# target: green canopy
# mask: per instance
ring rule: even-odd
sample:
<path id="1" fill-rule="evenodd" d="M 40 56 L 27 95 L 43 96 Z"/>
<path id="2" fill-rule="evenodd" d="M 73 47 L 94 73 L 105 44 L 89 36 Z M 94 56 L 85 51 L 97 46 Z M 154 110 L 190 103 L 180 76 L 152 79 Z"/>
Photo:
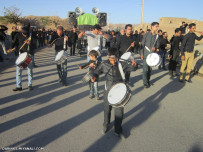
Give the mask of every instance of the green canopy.
<path id="1" fill-rule="evenodd" d="M 98 24 L 98 19 L 95 15 L 87 13 L 83 15 L 80 15 L 77 19 L 77 25 L 93 25 Z"/>

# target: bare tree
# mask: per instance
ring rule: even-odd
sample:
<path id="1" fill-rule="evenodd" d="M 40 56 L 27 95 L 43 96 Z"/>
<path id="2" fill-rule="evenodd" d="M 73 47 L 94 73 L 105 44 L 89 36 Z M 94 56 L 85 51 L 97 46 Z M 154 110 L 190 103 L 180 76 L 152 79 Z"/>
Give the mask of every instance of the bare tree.
<path id="1" fill-rule="evenodd" d="M 23 13 L 21 13 L 19 8 L 14 7 L 10 7 L 8 8 L 4 7 L 4 15 L 5 16 L 1 17 L 1 20 L 5 21 L 7 24 L 9 23 L 17 25 L 21 20 L 21 14 Z"/>

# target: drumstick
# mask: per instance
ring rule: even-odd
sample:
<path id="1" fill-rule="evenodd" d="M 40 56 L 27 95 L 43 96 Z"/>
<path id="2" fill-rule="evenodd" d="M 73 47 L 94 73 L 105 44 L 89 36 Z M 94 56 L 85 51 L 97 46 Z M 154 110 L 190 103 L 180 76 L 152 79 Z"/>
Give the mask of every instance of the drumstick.
<path id="1" fill-rule="evenodd" d="M 57 38 L 49 45 L 53 45 L 53 43 L 59 38 Z"/>
<path id="2" fill-rule="evenodd" d="M 15 50 L 15 48 L 12 49 L 7 51 L 7 53 L 9 53 Z"/>
<path id="3" fill-rule="evenodd" d="M 31 37 L 29 37 L 20 48 L 19 51 L 22 49 L 30 38 Z"/>
<path id="4" fill-rule="evenodd" d="M 125 53 L 129 51 L 128 50 L 133 46 L 129 45 L 131 46 L 125 51 Z M 134 43 L 136 41 L 131 42 Z"/>

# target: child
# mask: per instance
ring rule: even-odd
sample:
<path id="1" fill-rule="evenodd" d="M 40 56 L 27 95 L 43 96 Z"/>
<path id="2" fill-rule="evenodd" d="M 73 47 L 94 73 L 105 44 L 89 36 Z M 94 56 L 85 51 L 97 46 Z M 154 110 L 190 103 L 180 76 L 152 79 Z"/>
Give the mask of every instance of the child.
<path id="1" fill-rule="evenodd" d="M 116 48 L 109 48 L 108 53 L 108 60 L 105 61 L 98 65 L 94 71 L 94 74 L 97 75 L 104 73 L 105 75 L 106 81 L 104 95 L 104 118 L 103 129 L 103 133 L 105 133 L 108 131 L 110 123 L 111 111 L 112 107 L 109 103 L 107 98 L 107 94 L 110 88 L 115 84 L 119 82 L 123 82 L 123 80 L 120 72 L 118 66 L 118 52 Z M 121 125 L 122 123 L 124 107 L 118 107 L 116 108 L 115 109 L 115 135 L 121 138 L 123 138 L 122 129 Z M 130 63 L 126 62 L 120 62 L 122 66 L 124 73 L 134 71 L 138 68 L 137 67 L 136 63 L 133 59 Z M 95 65 L 94 64 L 90 64 L 90 67 L 95 67 Z M 93 81 L 97 79 L 93 76 L 92 79 Z"/>
<path id="2" fill-rule="evenodd" d="M 79 66 L 79 69 L 83 69 L 88 68 L 90 64 L 94 64 L 96 66 L 93 68 L 91 68 L 90 66 L 89 71 L 90 76 L 92 76 L 94 72 L 95 69 L 99 63 L 97 59 L 98 54 L 97 51 L 93 50 L 91 50 L 88 55 L 90 59 L 90 61 L 86 64 L 82 66 Z M 89 98 L 92 99 L 93 99 L 95 96 L 97 100 L 99 100 L 98 85 L 98 75 L 95 75 L 95 81 L 93 82 L 92 78 L 89 83 L 90 89 L 90 94 Z"/>

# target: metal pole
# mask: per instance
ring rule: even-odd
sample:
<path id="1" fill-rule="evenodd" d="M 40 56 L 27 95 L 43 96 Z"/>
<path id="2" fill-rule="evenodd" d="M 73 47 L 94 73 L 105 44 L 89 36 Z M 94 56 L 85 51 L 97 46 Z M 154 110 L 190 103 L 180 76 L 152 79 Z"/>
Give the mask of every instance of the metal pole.
<path id="1" fill-rule="evenodd" d="M 142 6 L 141 19 L 141 26 L 143 23 L 143 18 L 144 6 L 144 0 L 142 0 Z"/>

